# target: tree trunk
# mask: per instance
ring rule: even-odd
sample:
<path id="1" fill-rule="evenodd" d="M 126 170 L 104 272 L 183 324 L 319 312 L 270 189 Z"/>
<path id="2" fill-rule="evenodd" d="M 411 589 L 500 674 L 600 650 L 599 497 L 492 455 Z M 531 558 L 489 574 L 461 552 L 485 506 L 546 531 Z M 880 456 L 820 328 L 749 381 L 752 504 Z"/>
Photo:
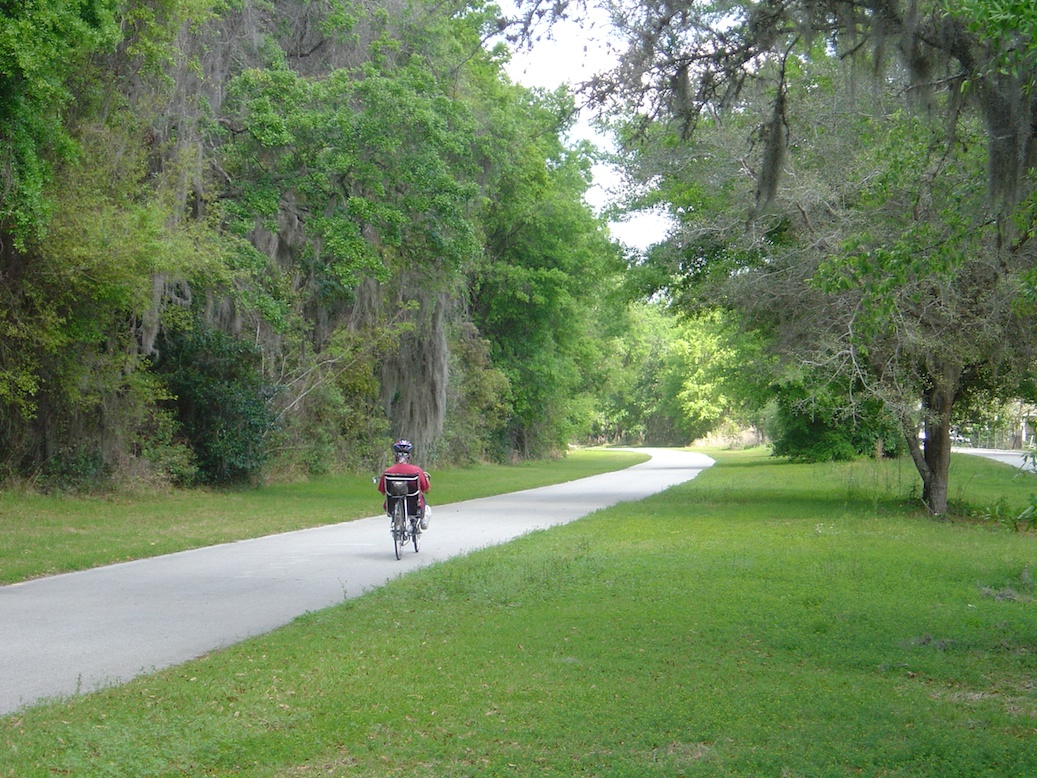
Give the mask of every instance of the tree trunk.
<path id="1" fill-rule="evenodd" d="M 381 374 L 382 400 L 393 436 L 409 438 L 414 446 L 414 461 L 428 462 L 435 444 L 442 432 L 447 403 L 448 359 L 447 331 L 450 300 L 446 293 L 427 296 L 413 317 L 413 330 L 404 334 L 395 353 L 384 360 Z"/>
<path id="2" fill-rule="evenodd" d="M 948 418 L 936 423 L 926 423 L 926 437 L 924 449 L 925 457 L 928 464 L 928 479 L 923 479 L 923 500 L 932 515 L 942 515 L 947 514 L 950 455 L 951 451 L 949 413 Z"/>
<path id="3" fill-rule="evenodd" d="M 923 483 L 922 499 L 931 514 L 937 516 L 947 514 L 950 457 L 951 453 L 951 414 L 961 373 L 960 366 L 946 363 L 937 363 L 932 371 L 933 385 L 923 396 L 922 405 L 924 424 L 924 443 L 920 444 L 913 430 L 906 429 L 908 447 Z"/>

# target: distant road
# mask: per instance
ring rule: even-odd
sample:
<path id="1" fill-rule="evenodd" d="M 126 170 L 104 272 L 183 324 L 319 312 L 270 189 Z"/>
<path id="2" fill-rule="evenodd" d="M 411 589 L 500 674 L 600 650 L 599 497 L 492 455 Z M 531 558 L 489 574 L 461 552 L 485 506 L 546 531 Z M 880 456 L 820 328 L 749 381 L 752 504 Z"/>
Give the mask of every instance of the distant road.
<path id="1" fill-rule="evenodd" d="M 954 447 L 953 452 L 959 453 L 975 455 L 1009 464 L 1020 468 L 1025 467 L 1034 472 L 1033 464 L 1027 464 L 1024 458 L 1027 452 L 1020 450 L 1006 450 L 964 447 Z"/>
<path id="2" fill-rule="evenodd" d="M 432 522 L 417 555 L 412 551 L 396 561 L 386 517 L 382 516 L 190 551 L 0 587 L 0 716 L 42 699 L 87 692 L 192 659 L 210 651 L 274 629 L 307 612 L 321 609 L 358 595 L 411 570 L 540 529 L 568 522 L 607 506 L 640 499 L 693 478 L 714 462 L 706 455 L 666 449 L 642 449 L 652 460 L 625 470 L 538 489 L 434 507 Z M 373 507 L 381 499 L 372 489 Z"/>

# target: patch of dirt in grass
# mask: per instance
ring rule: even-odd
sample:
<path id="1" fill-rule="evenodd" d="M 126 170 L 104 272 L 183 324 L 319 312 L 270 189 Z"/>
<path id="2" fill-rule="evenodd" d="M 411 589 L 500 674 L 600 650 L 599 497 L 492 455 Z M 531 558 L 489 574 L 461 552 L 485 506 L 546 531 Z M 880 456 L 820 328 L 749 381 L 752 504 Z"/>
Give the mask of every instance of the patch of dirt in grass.
<path id="1" fill-rule="evenodd" d="M 1003 711 L 1005 715 L 1014 718 L 1037 718 L 1037 702 L 1033 697 L 1034 682 L 1030 679 L 1020 687 L 993 688 L 985 690 L 961 688 L 936 690 L 930 694 L 933 699 L 944 700 L 970 707 L 976 706 L 986 702 L 996 703 Z"/>
<path id="2" fill-rule="evenodd" d="M 662 748 L 655 749 L 652 754 L 652 762 L 659 762 L 672 763 L 676 766 L 684 764 L 698 763 L 711 759 L 716 755 L 714 745 L 706 742 L 683 743 L 675 741 Z"/>

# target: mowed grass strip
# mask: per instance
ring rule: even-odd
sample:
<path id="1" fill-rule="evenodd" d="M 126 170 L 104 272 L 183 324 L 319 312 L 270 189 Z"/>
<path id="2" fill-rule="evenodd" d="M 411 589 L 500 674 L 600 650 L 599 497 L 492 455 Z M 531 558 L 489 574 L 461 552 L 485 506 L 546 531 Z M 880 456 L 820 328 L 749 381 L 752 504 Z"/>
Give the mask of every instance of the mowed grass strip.
<path id="1" fill-rule="evenodd" d="M 1035 538 L 996 527 L 935 521 L 910 508 L 913 481 L 894 462 L 790 466 L 758 456 L 718 454 L 719 463 L 693 481 L 636 504 L 628 504 L 407 576 L 365 596 L 304 617 L 275 633 L 113 689 L 0 719 L 4 753 L 0 775 L 226 776 L 1037 776 L 1037 610 L 1034 603 Z M 980 505 L 995 491 L 1018 496 L 1037 489 L 1037 478 L 974 459 L 959 465 L 981 475 Z"/>
<path id="2" fill-rule="evenodd" d="M 369 475 L 342 475 L 318 478 L 305 482 L 234 491 L 193 490 L 144 495 L 132 492 L 96 497 L 52 496 L 0 491 L 0 584 L 233 541 L 379 515 L 382 501 Z M 576 450 L 563 459 L 506 466 L 483 465 L 433 471 L 430 504 L 436 505 L 567 481 L 625 468 L 648 459 L 647 455 L 631 451 Z"/>

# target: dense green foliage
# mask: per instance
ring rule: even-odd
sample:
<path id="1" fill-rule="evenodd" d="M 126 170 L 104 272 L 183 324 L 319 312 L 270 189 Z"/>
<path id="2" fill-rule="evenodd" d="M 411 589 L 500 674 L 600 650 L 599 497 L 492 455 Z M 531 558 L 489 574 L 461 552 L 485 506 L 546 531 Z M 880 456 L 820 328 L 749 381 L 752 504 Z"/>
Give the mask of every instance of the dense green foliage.
<path id="1" fill-rule="evenodd" d="M 0 15 L 0 476 L 65 489 L 127 477 L 179 482 L 249 482 L 273 473 L 313 473 L 381 465 L 391 437 L 408 436 L 422 461 L 510 460 L 562 452 L 574 439 L 681 444 L 721 429 L 769 430 L 789 456 L 841 456 L 891 445 L 887 418 L 896 418 L 937 513 L 945 503 L 949 431 L 1032 385 L 1033 197 L 1032 12 L 1018 3 L 889 3 L 887 18 L 852 2 L 694 5 L 663 19 L 651 3 L 615 20 L 631 43 L 616 72 L 596 80 L 589 92 L 611 109 L 633 208 L 664 205 L 678 228 L 644 257 L 624 257 L 584 198 L 598 151 L 568 139 L 577 102 L 569 90 L 529 90 L 508 80 L 500 9 L 477 0 L 440 4 L 354 0 L 84 0 L 6 4 Z M 169 367 L 170 353 L 189 343 L 199 371 L 250 353 L 248 373 L 217 413 L 197 414 L 199 381 Z M 854 89 L 850 59 L 884 76 L 869 91 Z M 907 55 L 898 67 L 887 67 L 893 48 Z"/>
<path id="2" fill-rule="evenodd" d="M 58 161 L 74 156 L 76 144 L 61 116 L 76 97 L 71 84 L 94 52 L 114 46 L 118 36 L 117 4 L 115 0 L 83 0 L 73 3 L 51 1 L 45 2 L 9 2 L 0 7 L 0 193 L 0 229 L 21 245 L 28 239 L 38 236 L 52 207 L 52 172 Z"/>
<path id="3" fill-rule="evenodd" d="M 260 370 L 260 353 L 254 346 L 202 325 L 195 330 L 168 336 L 161 345 L 162 358 L 156 368 L 174 398 L 170 402 L 182 426 L 183 434 L 195 456 L 200 481 L 212 484 L 246 482 L 256 477 L 267 457 L 267 439 L 274 429 L 274 419 L 268 403 L 274 388 L 264 383 Z"/>
<path id="4" fill-rule="evenodd" d="M 606 357 L 609 380 L 595 432 L 603 441 L 678 446 L 718 431 L 730 437 L 752 430 L 754 442 L 760 442 L 765 428 L 766 409 L 773 392 L 766 357 L 757 338 L 743 334 L 732 319 L 717 311 L 690 317 L 676 317 L 666 304 L 656 302 L 629 307 L 627 325 L 622 335 L 615 338 L 610 354 Z"/>
<path id="5" fill-rule="evenodd" d="M 448 4 L 193 0 L 33 3 L 0 10 L 0 303 L 0 477 L 27 477 L 53 487 L 94 486 L 113 476 L 230 484 L 254 480 L 273 470 L 325 471 L 379 465 L 391 435 L 412 438 L 423 460 L 507 459 L 556 452 L 590 430 L 603 379 L 598 367 L 611 315 L 621 262 L 600 221 L 584 201 L 593 149 L 563 140 L 574 114 L 571 95 L 534 92 L 511 83 L 503 71 L 507 51 L 486 42 L 497 32 L 496 9 L 480 2 Z"/>
<path id="6" fill-rule="evenodd" d="M 1034 218 L 1036 152 L 1033 93 L 1037 78 L 1032 52 L 1033 11 L 1022 4 L 891 0 L 878 6 L 843 0 L 779 3 L 645 5 L 614 17 L 628 45 L 615 72 L 592 85 L 603 105 L 613 109 L 634 208 L 665 204 L 676 227 L 637 269 L 641 288 L 664 295 L 675 307 L 694 314 L 720 308 L 761 338 L 772 355 L 772 392 L 780 397 L 781 453 L 799 457 L 843 457 L 870 447 L 856 436 L 888 439 L 884 428 L 892 419 L 918 470 L 926 502 L 935 514 L 947 511 L 951 435 L 978 407 L 1028 395 L 1037 349 L 1033 334 Z"/>
<path id="7" fill-rule="evenodd" d="M 491 344 L 491 357 L 505 374 L 512 388 L 512 417 L 502 431 L 501 449 L 515 451 L 524 456 L 539 456 L 562 449 L 573 437 L 587 430 L 602 379 L 600 356 L 609 309 L 604 308 L 621 266 L 616 248 L 610 245 L 580 199 L 589 184 L 589 163 L 586 149 L 565 150 L 557 137 L 573 107 L 565 95 L 554 95 L 551 102 L 517 128 L 509 150 L 509 165 L 495 181 L 486 210 L 487 248 L 486 259 L 475 268 L 472 284 L 472 311 Z M 537 127 L 556 126 L 556 133 L 544 134 Z M 549 160 L 547 167 L 537 160 Z"/>
<path id="8" fill-rule="evenodd" d="M 903 451 L 903 434 L 896 420 L 890 416 L 883 405 L 874 399 L 854 405 L 852 414 L 848 409 L 841 387 L 836 385 L 833 392 L 827 392 L 815 382 L 810 384 L 788 382 L 775 389 L 775 413 L 769 422 L 768 431 L 773 443 L 773 453 L 795 461 L 812 462 L 845 461 L 862 456 L 895 456 Z"/>

